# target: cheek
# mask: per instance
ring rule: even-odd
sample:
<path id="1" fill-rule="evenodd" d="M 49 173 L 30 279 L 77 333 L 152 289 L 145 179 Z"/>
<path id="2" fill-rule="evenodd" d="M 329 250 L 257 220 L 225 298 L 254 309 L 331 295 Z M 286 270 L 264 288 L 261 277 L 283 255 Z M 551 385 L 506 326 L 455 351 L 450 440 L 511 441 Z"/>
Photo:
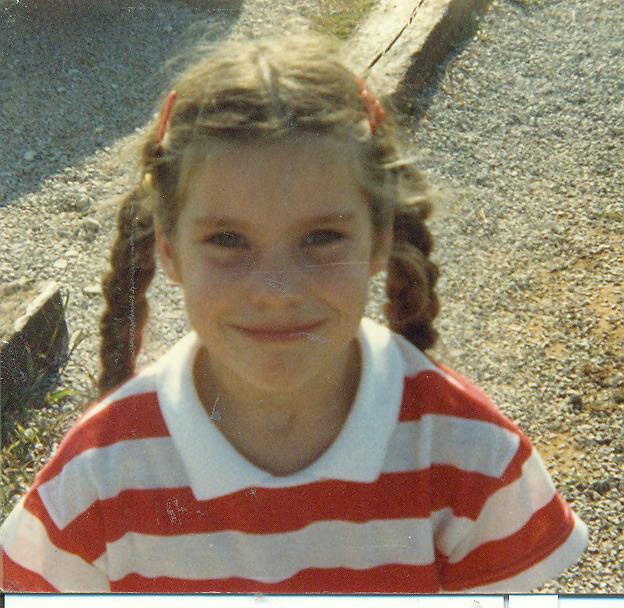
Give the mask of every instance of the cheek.
<path id="1" fill-rule="evenodd" d="M 197 307 L 202 306 L 206 308 L 230 301 L 234 295 L 236 287 L 244 274 L 241 269 L 227 268 L 218 265 L 206 263 L 189 266 L 183 277 L 183 286 L 186 300 L 188 304 Z"/>
<path id="2" fill-rule="evenodd" d="M 339 308 L 346 308 L 353 307 L 354 311 L 358 309 L 360 301 L 366 298 L 368 291 L 368 259 L 353 255 L 335 255 L 327 258 L 313 266 L 313 270 L 308 272 L 310 283 L 323 292 L 325 296 L 335 302 Z"/>

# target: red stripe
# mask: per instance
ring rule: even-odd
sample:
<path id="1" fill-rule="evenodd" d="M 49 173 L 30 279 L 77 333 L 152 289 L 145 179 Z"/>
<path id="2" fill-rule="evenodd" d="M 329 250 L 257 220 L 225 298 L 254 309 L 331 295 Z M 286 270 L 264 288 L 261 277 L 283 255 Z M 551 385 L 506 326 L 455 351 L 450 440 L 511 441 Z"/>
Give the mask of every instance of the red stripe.
<path id="1" fill-rule="evenodd" d="M 446 372 L 457 380 L 461 386 L 456 385 L 439 373 L 429 370 L 422 371 L 413 377 L 405 379 L 405 389 L 400 414 L 399 421 L 415 421 L 427 414 L 438 414 L 489 422 L 513 432 L 518 433 L 518 427 L 503 415 L 487 396 L 480 389 L 457 373 L 438 364 L 440 369 Z"/>
<path id="2" fill-rule="evenodd" d="M 86 450 L 97 447 L 105 447 L 121 441 L 168 436 L 169 432 L 162 416 L 156 393 L 142 393 L 115 402 L 88 418 L 82 417 L 66 435 L 54 458 L 44 467 L 35 480 L 35 487 L 49 480 L 58 474 L 67 463 Z"/>
<path id="3" fill-rule="evenodd" d="M 482 544 L 457 563 L 441 566 L 441 577 L 445 590 L 454 591 L 488 584 L 511 577 L 533 566 L 544 559 L 564 543 L 571 533 L 574 527 L 572 512 L 558 493 L 546 506 L 536 512 L 521 530 L 503 539 Z"/>
<path id="4" fill-rule="evenodd" d="M 483 401 L 490 402 L 489 398 L 481 388 L 455 370 L 440 363 L 436 362 L 436 366 L 447 375 L 455 379 L 474 400 L 479 401 Z"/>
<path id="5" fill-rule="evenodd" d="M 520 478 L 522 475 L 522 468 L 526 462 L 531 456 L 533 449 L 533 447 L 529 439 L 522 433 L 518 431 L 518 434 L 520 441 L 517 451 L 501 477 L 501 487 L 508 485 Z"/>
<path id="6" fill-rule="evenodd" d="M 118 581 L 110 583 L 112 592 L 175 593 L 207 592 L 228 593 L 263 593 L 267 594 L 308 593 L 338 593 L 343 594 L 366 593 L 434 593 L 440 590 L 440 586 L 435 564 L 426 566 L 387 565 L 363 570 L 356 570 L 345 568 L 319 569 L 306 569 L 286 580 L 275 583 L 265 583 L 243 578 L 191 580 L 164 577 L 146 578 L 136 574 L 131 574 Z"/>
<path id="7" fill-rule="evenodd" d="M 439 368 L 458 380 L 463 388 L 455 385 L 438 373 L 427 370 L 405 380 L 405 391 L 399 419 L 403 421 L 417 421 L 424 415 L 438 414 L 491 423 L 517 435 L 520 441 L 518 450 L 503 475 L 500 486 L 508 485 L 520 477 L 522 467 L 532 453 L 532 445 L 530 441 L 513 422 L 506 418 L 502 413 L 480 389 L 456 372 L 437 363 Z"/>
<path id="8" fill-rule="evenodd" d="M 456 516 L 476 519 L 488 496 L 502 485 L 500 481 L 477 473 L 462 471 L 450 466 L 436 466 L 429 470 L 414 472 L 385 474 L 374 484 L 360 484 L 351 482 L 327 481 L 300 487 L 246 490 L 207 501 L 197 501 L 188 487 L 163 489 L 127 490 L 114 498 L 99 502 L 98 507 L 106 523 L 107 542 L 113 542 L 129 531 L 145 534 L 167 536 L 196 533 L 206 533 L 234 530 L 251 534 L 281 533 L 298 530 L 318 521 L 344 521 L 359 523 L 374 520 L 386 520 L 410 518 L 428 518 L 432 512 L 450 506 Z"/>
<path id="9" fill-rule="evenodd" d="M 501 480 L 474 472 L 467 472 L 452 466 L 444 465 L 432 465 L 431 470 L 431 478 L 432 512 L 451 507 L 454 517 L 465 517 L 473 520 L 477 519 L 485 503 L 491 495 L 505 485 Z"/>
<path id="10" fill-rule="evenodd" d="M 57 547 L 62 550 L 79 556 L 90 563 L 94 561 L 105 551 L 106 547 L 102 532 L 102 528 L 104 523 L 101 512 L 97 503 L 91 506 L 77 517 L 67 526 L 61 530 L 57 527 L 49 515 L 36 489 L 27 494 L 23 507 L 40 520 L 45 528 L 51 542 Z"/>
<path id="11" fill-rule="evenodd" d="M 0 549 L 2 560 L 2 572 L 0 578 L 0 588 L 6 593 L 27 591 L 28 592 L 59 592 L 47 580 L 38 574 L 20 565 L 11 559 L 5 552 Z"/>

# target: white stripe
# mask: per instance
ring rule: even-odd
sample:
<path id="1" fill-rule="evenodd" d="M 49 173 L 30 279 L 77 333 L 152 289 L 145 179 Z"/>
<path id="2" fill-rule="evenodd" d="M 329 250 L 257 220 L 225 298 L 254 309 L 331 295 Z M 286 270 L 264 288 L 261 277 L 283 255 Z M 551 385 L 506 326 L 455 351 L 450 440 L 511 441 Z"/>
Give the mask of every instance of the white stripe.
<path id="1" fill-rule="evenodd" d="M 86 412 L 77 423 L 77 427 L 109 407 L 119 400 L 147 393 L 155 392 L 156 388 L 155 383 L 155 376 L 158 370 L 158 361 L 141 371 L 141 373 L 123 384 L 99 403 Z"/>
<path id="2" fill-rule="evenodd" d="M 418 421 L 399 423 L 394 435 L 389 443 L 384 472 L 398 472 L 427 469 L 431 464 L 455 466 L 461 470 L 476 472 L 496 478 L 500 477 L 516 453 L 519 445 L 519 436 L 493 423 L 442 415 L 425 415 Z M 440 439 L 432 442 L 434 436 Z"/>
<path id="3" fill-rule="evenodd" d="M 3 549 L 10 558 L 21 566 L 41 575 L 53 586 L 60 591 L 90 592 L 109 591 L 108 578 L 100 571 L 78 556 L 61 550 L 50 541 L 46 530 L 40 520 L 23 508 L 23 500 L 15 508 L 0 530 L 0 543 Z"/>
<path id="4" fill-rule="evenodd" d="M 105 447 L 86 450 L 67 463 L 59 474 L 39 487 L 39 492 L 43 502 L 55 524 L 62 529 L 99 499 L 111 498 L 128 489 L 156 489 L 166 487 L 183 487 L 189 485 L 189 479 L 182 462 L 170 438 L 152 438 L 124 441 Z M 500 476 L 511 459 L 518 443 L 518 436 L 493 424 L 452 417 L 435 415 L 423 417 L 422 421 L 401 423 L 390 443 L 384 471 L 391 472 L 425 469 L 432 464 L 446 464 L 496 477 Z M 450 441 L 431 443 L 431 436 L 449 437 Z M 460 442 L 460 449 L 449 449 L 455 442 Z M 220 494 L 218 487 L 214 493 Z"/>
<path id="5" fill-rule="evenodd" d="M 119 540 L 108 545 L 109 559 L 111 566 L 110 579 L 117 580 L 132 572 L 148 577 L 166 576 L 197 580 L 233 577 L 242 577 L 264 582 L 275 582 L 291 577 L 301 570 L 316 567 L 323 568 L 346 567 L 356 569 L 365 569 L 387 564 L 399 563 L 415 565 L 427 565 L 435 562 L 429 519 L 403 519 L 357 524 L 339 521 L 317 522 L 295 532 L 261 535 L 229 531 L 209 534 L 193 534 L 171 537 L 162 537 L 129 533 Z"/>
<path id="6" fill-rule="evenodd" d="M 436 367 L 428 357 L 414 345 L 401 335 L 392 332 L 392 338 L 399 349 L 403 358 L 404 372 L 405 376 L 410 377 L 416 376 L 420 372 L 429 370 L 446 377 L 446 374 Z M 377 328 L 381 328 L 381 331 L 389 331 L 384 326 L 380 326 L 374 323 Z M 368 324 L 374 324 L 369 319 Z"/>
<path id="7" fill-rule="evenodd" d="M 535 450 L 523 466 L 521 477 L 513 483 L 504 487 L 491 496 L 484 506 L 477 520 L 473 521 L 467 518 L 455 518 L 447 509 L 436 517 L 436 540 L 439 550 L 449 557 L 449 563 L 456 563 L 460 561 L 473 550 L 485 543 L 503 539 L 519 531 L 537 511 L 550 502 L 555 495 L 556 491 Z"/>
<path id="8" fill-rule="evenodd" d="M 105 447 L 86 450 L 67 463 L 59 474 L 39 487 L 39 493 L 48 513 L 56 525 L 62 529 L 98 500 L 112 498 L 127 489 L 152 489 L 187 486 L 189 481 L 179 456 L 169 438 L 145 439 L 124 441 Z"/>

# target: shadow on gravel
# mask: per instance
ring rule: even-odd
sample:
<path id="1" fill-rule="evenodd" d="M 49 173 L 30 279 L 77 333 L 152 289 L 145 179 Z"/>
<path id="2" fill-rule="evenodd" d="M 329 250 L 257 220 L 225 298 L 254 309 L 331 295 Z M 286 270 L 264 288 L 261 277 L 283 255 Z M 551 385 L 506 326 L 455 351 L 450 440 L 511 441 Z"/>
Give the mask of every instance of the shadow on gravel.
<path id="1" fill-rule="evenodd" d="M 434 66 L 425 52 L 419 62 L 414 62 L 410 67 L 405 78 L 406 87 L 398 92 L 396 103 L 405 113 L 410 116 L 410 121 L 418 122 L 426 112 L 437 95 L 439 86 L 448 65 L 453 62 L 455 58 L 461 55 L 467 45 L 478 32 L 484 14 L 488 7 L 489 1 L 483 0 L 481 9 L 473 11 L 465 18 L 459 21 L 459 25 L 450 33 L 451 39 L 450 44 L 445 40 L 444 45 L 449 44 L 449 50 L 443 63 Z"/>
<path id="2" fill-rule="evenodd" d="M 169 1 L 111 0 L 65 0 L 76 5 L 81 2 L 82 10 L 73 10 L 53 0 L 25 0 L 0 0 L 0 202 L 0 207 L 38 188 L 43 180 L 140 128 L 146 123 L 171 75 L 163 66 L 167 61 L 185 54 L 200 41 L 213 41 L 228 34 L 238 17 L 238 8 L 198 8 L 192 3 Z M 39 10 L 45 4 L 48 10 Z"/>

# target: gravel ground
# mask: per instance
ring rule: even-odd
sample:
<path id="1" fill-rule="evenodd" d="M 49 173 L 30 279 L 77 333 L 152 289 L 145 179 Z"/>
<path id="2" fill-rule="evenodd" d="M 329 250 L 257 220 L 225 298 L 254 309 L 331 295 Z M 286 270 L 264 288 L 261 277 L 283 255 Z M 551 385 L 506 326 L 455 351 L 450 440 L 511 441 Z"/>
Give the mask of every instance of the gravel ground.
<path id="1" fill-rule="evenodd" d="M 543 591 L 624 593 L 620 564 L 624 563 L 623 405 L 624 397 L 622 304 L 624 193 L 621 140 L 624 132 L 622 63 L 624 15 L 615 0 L 532 0 L 500 0 L 484 18 L 476 36 L 454 57 L 416 104 L 422 119 L 409 119 L 406 130 L 409 151 L 445 194 L 432 226 L 437 242 L 436 256 L 442 268 L 440 291 L 444 306 L 438 324 L 443 339 L 434 354 L 478 382 L 537 444 L 562 492 L 590 527 L 591 547 L 580 563 Z M 0 282 L 32 277 L 59 281 L 69 296 L 67 318 L 77 346 L 59 381 L 77 393 L 54 406 L 39 409 L 31 421 L 36 425 L 58 416 L 70 423 L 82 402 L 93 394 L 91 378 L 97 374 L 97 316 L 102 308 L 98 285 L 113 236 L 114 200 L 135 177 L 127 151 L 145 122 L 173 68 L 161 68 L 165 61 L 182 55 L 201 38 L 215 39 L 228 35 L 259 35 L 275 28 L 298 27 L 299 17 L 315 13 L 317 1 L 248 0 L 240 14 L 229 10 L 201 11 L 174 0 L 98 5 L 97 13 L 46 18 L 25 14 L 23 2 L 0 0 L 0 55 L 4 64 L 0 111 Z M 144 346 L 143 362 L 155 358 L 185 330 L 179 294 L 159 275 L 150 289 L 152 314 Z"/>
<path id="2" fill-rule="evenodd" d="M 624 298 L 624 156 L 621 145 L 624 132 L 624 40 L 624 15 L 618 1 L 546 0 L 539 2 L 499 1 L 485 17 L 475 38 L 451 60 L 419 102 L 422 119 L 409 125 L 412 152 L 431 179 L 452 194 L 432 225 L 437 241 L 437 258 L 442 268 L 443 311 L 438 325 L 444 341 L 438 349 L 441 357 L 479 383 L 535 442 L 563 494 L 590 528 L 590 548 L 581 562 L 543 591 L 622 593 L 624 554 L 624 483 L 622 479 L 624 456 L 624 327 L 622 322 Z"/>

